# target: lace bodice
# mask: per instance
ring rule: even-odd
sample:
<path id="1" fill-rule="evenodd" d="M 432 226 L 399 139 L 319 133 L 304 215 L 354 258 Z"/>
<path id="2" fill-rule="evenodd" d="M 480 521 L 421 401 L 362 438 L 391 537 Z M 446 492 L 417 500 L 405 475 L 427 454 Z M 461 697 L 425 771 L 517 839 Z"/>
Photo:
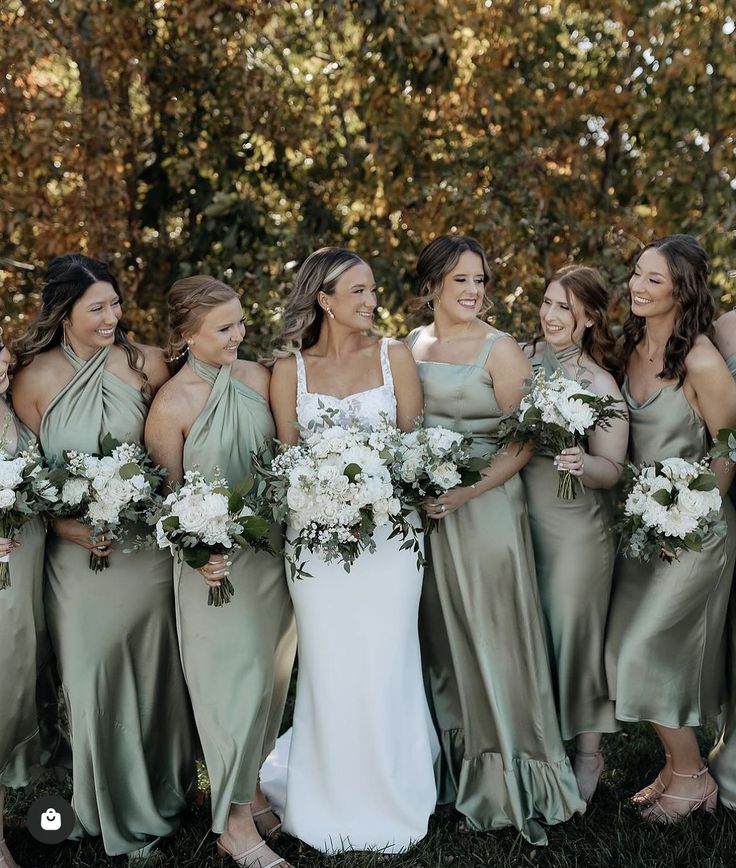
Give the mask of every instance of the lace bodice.
<path id="1" fill-rule="evenodd" d="M 297 400 L 296 405 L 298 422 L 302 426 L 319 419 L 328 411 L 337 411 L 336 421 L 343 425 L 353 422 L 368 426 L 378 425 L 384 417 L 391 423 L 396 424 L 396 399 L 388 354 L 389 338 L 383 338 L 380 347 L 380 357 L 383 376 L 383 385 L 340 398 L 330 395 L 308 391 L 304 360 L 300 352 L 296 352 L 297 378 Z"/>

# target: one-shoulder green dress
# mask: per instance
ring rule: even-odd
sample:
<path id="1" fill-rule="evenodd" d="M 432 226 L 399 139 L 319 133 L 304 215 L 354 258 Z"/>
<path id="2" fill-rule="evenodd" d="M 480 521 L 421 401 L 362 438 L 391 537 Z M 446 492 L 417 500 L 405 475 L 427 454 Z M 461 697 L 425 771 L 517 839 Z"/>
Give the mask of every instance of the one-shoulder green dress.
<path id="1" fill-rule="evenodd" d="M 537 580 L 548 633 L 553 680 L 562 735 L 566 740 L 585 732 L 615 732 L 618 728 L 605 674 L 604 645 L 615 552 L 612 511 L 609 491 L 586 488 L 572 501 L 557 498 L 558 472 L 550 455 L 535 454 L 521 472 L 526 497 L 535 556 Z M 574 346 L 557 356 L 549 346 L 532 364 L 550 374 L 561 368 L 561 362 L 579 355 L 579 348 Z"/>
<path id="2" fill-rule="evenodd" d="M 727 693 L 729 698 L 727 707 L 721 721 L 720 731 L 713 749 L 709 756 L 710 771 L 719 786 L 719 797 L 722 803 L 732 809 L 736 809 L 736 581 L 732 586 L 726 628 L 727 653 L 726 666 Z M 726 363 L 732 376 L 736 381 L 736 353 L 726 358 Z M 730 490 L 731 501 L 736 504 L 736 480 Z"/>
<path id="3" fill-rule="evenodd" d="M 145 848 L 158 837 L 171 834 L 177 827 L 194 771 L 194 734 L 191 710 L 180 662 L 175 619 L 171 556 L 168 551 L 156 550 L 124 554 L 118 542 L 109 556 L 109 568 L 97 574 L 88 567 L 89 553 L 85 548 L 49 533 L 46 551 L 46 615 L 58 662 L 71 734 L 73 767 L 73 805 L 78 821 L 72 836 L 101 835 L 107 854 L 118 855 Z M 79 359 L 67 346 L 61 350 L 77 373 L 50 403 L 42 417 L 39 436 L 41 446 L 48 459 L 60 459 L 65 449 L 99 453 L 101 438 L 108 433 L 121 441 L 142 442 L 148 403 L 140 391 L 104 369 L 109 347 L 100 350 L 88 360 Z"/>
<path id="4" fill-rule="evenodd" d="M 646 563 L 620 556 L 616 563 L 606 643 L 606 661 L 611 698 L 615 700 L 617 719 L 630 722 L 648 721 L 668 727 L 697 726 L 718 715 L 725 697 L 725 655 L 724 628 L 736 554 L 736 512 L 727 497 L 721 507 L 729 528 L 726 537 L 711 536 L 705 540 L 702 552 L 681 552 L 679 559 L 669 564 L 659 560 Z M 626 380 L 622 389 L 630 414 L 629 458 L 636 466 L 675 457 L 691 461 L 701 460 L 709 450 L 709 437 L 705 424 L 688 402 L 682 388 L 664 386 L 641 405 L 631 397 Z"/>
<path id="5" fill-rule="evenodd" d="M 476 831 L 513 826 L 529 841 L 542 845 L 547 839 L 541 823 L 557 824 L 586 809 L 561 739 L 555 708 L 544 623 L 534 571 L 533 550 L 521 480 L 517 473 L 505 483 L 479 495 L 440 521 L 439 529 L 429 537 L 429 557 L 420 612 L 420 633 L 430 704 L 441 742 L 439 802 L 453 803 Z M 492 380 L 484 367 L 494 341 L 508 335 L 491 335 L 473 364 L 447 364 L 428 361 L 417 362 L 424 391 L 424 421 L 427 426 L 438 425 L 473 436 L 477 454 L 489 455 L 498 450 L 494 437 L 503 414 L 495 397 Z M 417 331 L 408 338 L 411 346 L 416 339 Z"/>
<path id="6" fill-rule="evenodd" d="M 207 607 L 208 592 L 200 574 L 180 561 L 175 567 L 175 588 L 181 656 L 210 781 L 213 831 L 223 832 L 231 805 L 252 802 L 261 764 L 275 744 L 284 709 L 295 652 L 296 634 L 282 557 L 242 549 L 231 555 L 230 579 L 235 590 L 231 602 L 221 607 Z M 231 376 L 231 367 L 207 365 L 189 354 L 188 363 L 212 388 L 208 401 L 193 425 L 184 443 L 183 464 L 185 471 L 196 467 L 210 480 L 217 467 L 230 484 L 236 484 L 252 471 L 252 453 L 271 443 L 276 432 L 268 404 L 258 392 Z M 275 549 L 279 548 L 278 530 L 274 528 Z"/>
<path id="7" fill-rule="evenodd" d="M 17 536 L 20 546 L 11 552 L 9 564 L 11 586 L 0 591 L 0 786 L 14 788 L 27 786 L 40 769 L 42 747 L 40 735 L 36 690 L 37 675 L 45 660 L 46 631 L 43 604 L 43 575 L 45 528 L 41 518 L 35 518 L 25 524 Z M 0 425 L 6 430 L 1 448 L 11 456 L 27 447 L 29 443 L 23 439 L 24 427 L 17 424 L 11 409 L 0 405 Z"/>

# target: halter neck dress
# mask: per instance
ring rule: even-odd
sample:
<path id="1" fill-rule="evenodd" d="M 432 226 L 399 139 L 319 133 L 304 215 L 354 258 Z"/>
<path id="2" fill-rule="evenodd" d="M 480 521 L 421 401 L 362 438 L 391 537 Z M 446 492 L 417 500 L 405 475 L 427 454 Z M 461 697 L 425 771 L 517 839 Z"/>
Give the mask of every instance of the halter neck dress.
<path id="1" fill-rule="evenodd" d="M 535 454 L 521 472 L 526 498 L 534 549 L 537 580 L 549 638 L 552 673 L 562 736 L 571 739 L 583 732 L 613 732 L 618 729 L 605 675 L 604 656 L 605 629 L 610 597 L 615 550 L 610 494 L 607 490 L 578 487 L 576 499 L 567 501 L 557 497 L 558 472 L 550 455 Z M 574 345 L 557 354 L 549 346 L 532 363 L 533 368 L 542 369 L 549 375 L 561 369 L 563 363 L 579 356 L 580 348 Z M 585 369 L 578 368 L 576 380 L 585 380 Z"/>
<path id="2" fill-rule="evenodd" d="M 109 568 L 97 574 L 88 568 L 89 550 L 50 533 L 47 541 L 45 605 L 49 627 L 59 666 L 72 743 L 73 803 L 78 822 L 72 837 L 101 834 L 107 854 L 116 855 L 144 849 L 158 837 L 171 834 L 177 827 L 194 771 L 194 735 L 190 707 L 180 663 L 174 611 L 171 555 L 159 549 L 125 554 L 117 542 L 109 557 Z M 39 442 L 47 459 L 60 460 L 65 449 L 99 453 L 101 440 L 107 432 L 120 441 L 141 442 L 148 404 L 141 392 L 105 369 L 109 347 L 101 349 L 87 361 L 79 357 L 66 345 L 60 349 L 75 374 L 52 400 L 41 418 Z"/>
<path id="3" fill-rule="evenodd" d="M 225 828 L 231 804 L 245 804 L 253 801 L 261 764 L 274 745 L 282 718 L 295 652 L 296 639 L 291 602 L 285 578 L 283 558 L 242 549 L 231 554 L 230 578 L 235 592 L 229 604 L 222 607 L 207 606 L 207 590 L 199 573 L 177 559 L 173 572 L 181 657 L 210 782 L 213 830 L 220 834 Z M 183 450 L 183 470 L 197 469 L 210 480 L 218 470 L 232 486 L 252 472 L 252 453 L 271 443 L 275 430 L 268 402 L 256 391 L 233 376 L 231 365 L 213 366 L 196 359 L 190 351 L 187 362 L 193 371 L 212 388 L 207 402 L 188 433 Z M 281 545 L 280 534 L 275 526 L 272 541 L 277 552 Z"/>
<path id="4" fill-rule="evenodd" d="M 719 797 L 721 802 L 731 809 L 736 809 L 736 581 L 732 586 L 726 628 L 727 654 L 726 669 L 728 704 L 720 722 L 720 730 L 714 747 L 709 756 L 710 771 L 719 786 Z M 736 381 L 736 352 L 725 359 L 727 366 L 732 376 Z M 730 495 L 732 502 L 736 502 L 736 481 L 731 486 Z"/>
<path id="5" fill-rule="evenodd" d="M 440 521 L 438 530 L 429 537 L 429 564 L 425 577 L 420 618 L 420 631 L 429 697 L 441 743 L 439 802 L 453 804 L 473 828 L 483 831 L 512 826 L 535 845 L 548 842 L 542 824 L 558 824 L 585 810 L 560 734 L 554 700 L 544 623 L 535 576 L 532 543 L 521 480 L 517 473 L 504 483 L 480 494 Z M 473 436 L 476 454 L 491 455 L 498 450 L 495 435 L 504 414 L 496 399 L 492 379 L 484 366 L 495 342 L 510 336 L 500 333 L 489 335 L 472 365 L 417 361 L 424 392 L 424 425 L 444 427 Z M 409 336 L 410 347 L 417 341 L 421 328 Z"/>
<path id="6" fill-rule="evenodd" d="M 736 513 L 727 497 L 721 510 L 729 528 L 725 537 L 711 536 L 705 540 L 702 552 L 684 552 L 671 564 L 658 560 L 647 563 L 619 556 L 616 562 L 606 645 L 606 661 L 611 698 L 616 700 L 616 715 L 620 721 L 648 721 L 672 728 L 701 725 L 718 714 L 724 701 L 725 675 L 724 628 L 736 554 Z M 683 389 L 667 384 L 641 404 L 631 396 L 627 378 L 621 388 L 630 414 L 629 458 L 636 466 L 675 456 L 690 461 L 701 460 L 709 450 L 709 437 L 705 424 L 687 401 Z"/>
<path id="7" fill-rule="evenodd" d="M 23 787 L 30 783 L 40 769 L 42 750 L 36 692 L 37 675 L 45 660 L 46 634 L 43 604 L 43 575 L 45 528 L 41 518 L 35 518 L 25 524 L 17 536 L 20 546 L 11 552 L 9 564 L 10 586 L 0 592 L 0 786 L 11 788 Z M 29 430 L 17 422 L 11 408 L 0 401 L 0 427 L 7 428 L 0 448 L 12 457 L 29 445 L 29 440 L 22 435 Z"/>

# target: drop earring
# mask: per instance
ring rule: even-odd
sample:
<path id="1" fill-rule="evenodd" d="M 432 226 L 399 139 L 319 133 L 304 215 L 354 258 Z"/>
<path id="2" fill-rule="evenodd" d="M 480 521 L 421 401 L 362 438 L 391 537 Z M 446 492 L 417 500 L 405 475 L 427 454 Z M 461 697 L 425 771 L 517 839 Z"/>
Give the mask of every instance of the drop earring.
<path id="1" fill-rule="evenodd" d="M 334 320 L 335 318 L 335 316 L 331 308 L 325 308 L 326 312 L 329 317 Z"/>

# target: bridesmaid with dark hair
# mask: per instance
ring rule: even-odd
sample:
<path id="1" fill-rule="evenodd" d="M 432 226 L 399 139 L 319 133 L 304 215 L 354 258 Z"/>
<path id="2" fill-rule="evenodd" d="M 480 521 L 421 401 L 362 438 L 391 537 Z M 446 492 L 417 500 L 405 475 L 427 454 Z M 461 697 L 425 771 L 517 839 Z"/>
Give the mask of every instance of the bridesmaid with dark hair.
<path id="1" fill-rule="evenodd" d="M 36 698 L 37 672 L 42 661 L 45 632 L 42 591 L 45 532 L 42 519 L 36 518 L 24 525 L 16 540 L 0 538 L 0 556 L 9 555 L 10 586 L 0 591 L 0 725 L 0 868 L 18 868 L 5 843 L 3 819 L 6 788 L 21 788 L 29 784 L 39 769 L 41 760 L 41 748 Z M 18 424 L 6 398 L 9 383 L 8 370 L 11 359 L 0 330 L 0 447 L 10 457 L 27 447 L 26 429 Z"/>
<path id="2" fill-rule="evenodd" d="M 277 820 L 257 788 L 259 768 L 275 742 L 282 717 L 295 653 L 295 628 L 282 557 L 240 549 L 227 558 L 217 554 L 198 572 L 178 561 L 174 568 L 174 584 L 182 661 L 210 780 L 213 831 L 219 833 L 218 850 L 244 866 L 275 866 L 283 863 L 259 836 L 277 830 Z M 169 350 L 176 372 L 155 397 L 146 424 L 146 444 L 154 460 L 168 470 L 170 484 L 181 482 L 185 471 L 197 468 L 210 480 L 218 469 L 232 486 L 252 472 L 252 454 L 270 445 L 276 432 L 268 401 L 270 372 L 259 364 L 236 358 L 245 334 L 242 307 L 236 291 L 209 276 L 192 276 L 176 282 L 169 292 Z M 230 602 L 219 608 L 207 607 L 207 586 L 217 586 L 229 574 L 235 591 Z"/>
<path id="3" fill-rule="evenodd" d="M 472 435 L 477 454 L 494 456 L 481 481 L 470 487 L 458 487 L 426 503 L 428 515 L 441 523 L 429 540 L 430 564 L 425 576 L 419 627 L 430 699 L 442 747 L 439 802 L 453 803 L 471 828 L 482 832 L 512 825 L 530 842 L 543 845 L 548 840 L 541 823 L 557 824 L 586 809 L 561 740 L 554 701 L 544 622 L 535 577 L 532 541 L 519 471 L 531 457 L 529 449 L 498 451 L 496 432 L 503 416 L 518 407 L 531 366 L 514 339 L 484 322 L 485 292 L 490 274 L 484 251 L 473 238 L 440 235 L 421 251 L 417 265 L 420 303 L 435 311 L 433 322 L 408 336 L 424 388 L 424 422 Z"/>
<path id="4" fill-rule="evenodd" d="M 604 641 L 616 547 L 608 491 L 617 483 L 625 460 L 629 427 L 625 420 L 614 420 L 608 429 L 594 431 L 584 446 L 569 447 L 556 456 L 535 454 L 522 471 L 535 553 L 537 579 L 549 635 L 553 677 L 562 737 L 576 740 L 575 772 L 581 795 L 590 802 L 604 767 L 600 734 L 617 731 L 613 702 L 609 699 L 604 660 Z M 626 407 L 612 373 L 617 365 L 616 345 L 607 320 L 608 294 L 603 278 L 595 268 L 569 264 L 551 277 L 540 307 L 541 335 L 525 348 L 533 366 L 551 374 L 557 370 L 599 395 L 612 397 Z M 559 470 L 567 470 L 583 483 L 575 500 L 561 500 L 556 494 Z"/>
<path id="5" fill-rule="evenodd" d="M 165 551 L 141 551 L 127 555 L 101 533 L 92 539 L 89 528 L 74 519 L 57 519 L 47 540 L 45 604 L 50 633 L 59 667 L 72 740 L 73 802 L 78 823 L 72 837 L 101 834 L 107 854 L 145 856 L 157 838 L 174 833 L 193 779 L 193 730 L 189 703 L 180 664 L 174 612 L 170 554 Z M 108 433 L 121 441 L 141 441 L 151 395 L 169 376 L 161 350 L 131 343 L 121 322 L 121 296 L 117 282 L 103 262 L 77 254 L 66 254 L 50 262 L 43 287 L 41 311 L 15 346 L 17 357 L 14 394 L 17 415 L 36 435 L 47 458 L 60 459 L 65 449 L 99 453 L 101 439 Z M 89 553 L 110 556 L 108 569 L 97 574 L 88 567 Z"/>
<path id="6" fill-rule="evenodd" d="M 676 561 L 644 563 L 622 557 L 617 563 L 609 619 L 606 654 L 610 685 L 619 720 L 632 722 L 651 721 L 664 748 L 665 764 L 654 782 L 635 795 L 647 819 L 665 823 L 677 822 L 696 810 L 713 811 L 719 790 L 700 756 L 694 729 L 719 713 L 725 697 L 725 663 L 724 628 L 736 553 L 736 517 L 730 501 L 724 497 L 722 514 L 729 527 L 726 535 L 706 538 L 701 552 L 681 552 Z M 622 389 L 630 414 L 629 458 L 638 465 L 675 457 L 697 462 L 707 455 L 712 437 L 720 428 L 736 426 L 736 385 L 712 340 L 714 303 L 708 286 L 708 255 L 691 235 L 675 235 L 652 242 L 640 254 L 629 282 L 631 311 L 625 325 L 622 351 L 625 376 Z M 718 459 L 712 463 L 721 495 L 727 494 L 731 473 L 726 462 Z"/>

